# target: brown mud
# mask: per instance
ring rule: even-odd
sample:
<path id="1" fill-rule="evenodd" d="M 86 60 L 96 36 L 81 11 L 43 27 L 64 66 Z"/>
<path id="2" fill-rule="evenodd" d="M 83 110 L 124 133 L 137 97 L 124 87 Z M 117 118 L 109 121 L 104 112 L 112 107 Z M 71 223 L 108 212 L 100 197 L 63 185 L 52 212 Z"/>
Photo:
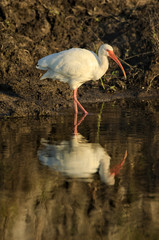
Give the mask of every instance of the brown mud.
<path id="1" fill-rule="evenodd" d="M 112 45 L 117 56 L 124 60 L 123 65 L 127 75 L 127 80 L 124 80 L 122 73 L 114 63 L 110 60 L 110 67 L 107 73 L 103 78 L 104 89 L 102 86 L 100 80 L 95 82 L 91 81 L 84 84 L 79 88 L 78 94 L 80 102 L 97 102 L 120 98 L 135 97 L 158 97 L 159 89 L 159 18 L 158 14 L 159 10 L 159 4 L 157 0 L 125 0 L 121 1 L 117 0 L 87 0 L 74 1 L 72 0 L 58 1 L 32 0 L 23 1 L 15 0 L 2 0 L 0 4 L 0 56 L 1 60 L 0 69 L 0 116 L 12 116 L 16 117 L 42 115 L 49 115 L 69 108 L 73 110 L 72 92 L 67 84 L 63 84 L 58 81 L 47 80 L 39 81 L 42 72 L 36 69 L 36 64 L 39 59 L 49 54 L 73 47 L 80 47 L 89 49 L 96 52 L 101 43 L 107 43 Z"/>

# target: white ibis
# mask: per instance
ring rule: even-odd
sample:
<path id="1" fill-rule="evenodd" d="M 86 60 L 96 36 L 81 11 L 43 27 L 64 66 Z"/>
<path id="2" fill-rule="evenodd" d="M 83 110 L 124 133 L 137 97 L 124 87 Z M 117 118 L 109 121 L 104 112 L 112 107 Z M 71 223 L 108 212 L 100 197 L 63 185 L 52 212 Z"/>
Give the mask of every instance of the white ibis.
<path id="1" fill-rule="evenodd" d="M 98 56 L 93 52 L 89 50 L 78 48 L 74 48 L 49 55 L 43 58 L 38 61 L 37 68 L 43 70 L 48 70 L 40 79 L 41 80 L 48 78 L 57 79 L 62 82 L 68 83 L 71 89 L 73 89 L 74 95 L 73 93 L 75 112 L 76 114 L 78 111 L 77 104 L 81 108 L 85 115 L 88 113 L 80 103 L 77 98 L 77 89 L 84 83 L 90 80 L 97 80 L 101 78 L 106 72 L 109 66 L 108 57 L 112 58 L 120 67 L 122 70 L 125 78 L 126 78 L 126 74 L 122 65 L 118 59 L 115 55 L 111 46 L 107 44 L 104 44 L 99 47 Z"/>

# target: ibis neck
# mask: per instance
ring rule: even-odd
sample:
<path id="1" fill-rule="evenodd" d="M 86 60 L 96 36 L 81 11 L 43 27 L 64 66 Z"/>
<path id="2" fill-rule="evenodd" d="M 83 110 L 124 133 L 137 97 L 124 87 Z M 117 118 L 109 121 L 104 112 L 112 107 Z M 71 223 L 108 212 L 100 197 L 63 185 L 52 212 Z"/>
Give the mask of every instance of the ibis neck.
<path id="1" fill-rule="evenodd" d="M 100 50 L 98 54 L 99 62 L 99 76 L 100 74 L 99 78 L 103 76 L 107 70 L 109 66 L 109 64 L 107 56 L 106 56 L 102 54 L 101 54 Z"/>

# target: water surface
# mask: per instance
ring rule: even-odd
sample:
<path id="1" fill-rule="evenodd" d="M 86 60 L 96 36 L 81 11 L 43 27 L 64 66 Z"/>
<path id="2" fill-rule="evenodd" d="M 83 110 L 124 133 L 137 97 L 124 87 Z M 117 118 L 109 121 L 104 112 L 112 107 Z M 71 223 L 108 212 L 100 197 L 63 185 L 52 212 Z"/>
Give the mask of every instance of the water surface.
<path id="1" fill-rule="evenodd" d="M 155 100 L 149 101 L 121 101 L 89 105 L 85 108 L 90 112 L 75 130 L 74 125 L 74 112 L 59 113 L 49 118 L 31 119 L 0 119 L 0 230 L 1 239 L 31 240 L 40 239 L 118 239 L 159 239 L 159 131 L 159 101 Z M 79 114 L 78 121 L 83 117 Z"/>

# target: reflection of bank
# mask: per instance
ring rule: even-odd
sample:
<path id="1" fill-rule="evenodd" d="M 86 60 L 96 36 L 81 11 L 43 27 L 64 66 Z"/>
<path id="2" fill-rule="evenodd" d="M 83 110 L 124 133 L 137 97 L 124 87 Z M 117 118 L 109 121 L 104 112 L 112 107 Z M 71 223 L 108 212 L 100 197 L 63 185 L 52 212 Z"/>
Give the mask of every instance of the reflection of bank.
<path id="1" fill-rule="evenodd" d="M 124 158 L 120 164 L 111 170 L 110 167 L 110 157 L 104 149 L 99 143 L 89 143 L 82 135 L 78 133 L 78 134 L 72 136 L 69 141 L 63 141 L 59 144 L 55 145 L 48 144 L 45 140 L 42 140 L 42 144 L 44 147 L 40 150 L 38 152 L 39 159 L 41 163 L 55 170 L 63 173 L 64 175 L 75 178 L 80 178 L 86 180 L 90 180 L 93 176 L 94 173 L 99 172 L 100 177 L 101 181 L 109 185 L 113 185 L 115 182 L 115 177 L 116 173 L 118 173 L 126 158 L 126 152 Z"/>

